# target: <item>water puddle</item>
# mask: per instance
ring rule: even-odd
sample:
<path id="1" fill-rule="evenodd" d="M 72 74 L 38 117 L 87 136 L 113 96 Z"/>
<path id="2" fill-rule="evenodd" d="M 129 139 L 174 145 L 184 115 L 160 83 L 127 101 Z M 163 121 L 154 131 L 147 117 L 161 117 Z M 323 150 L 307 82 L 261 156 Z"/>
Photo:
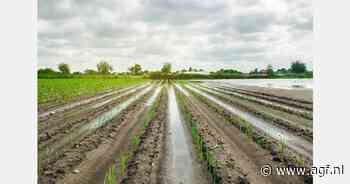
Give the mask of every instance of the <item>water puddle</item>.
<path id="1" fill-rule="evenodd" d="M 286 143 L 287 146 L 301 154 L 307 157 L 312 159 L 312 143 L 309 142 L 299 137 L 269 123 L 247 112 L 241 110 L 233 106 L 227 104 L 223 102 L 217 98 L 213 96 L 203 92 L 189 85 L 185 85 L 187 87 L 193 91 L 205 97 L 218 105 L 234 114 L 236 114 L 250 123 L 255 127 L 262 131 L 273 138 L 281 142 Z M 220 94 L 216 92 L 215 94 Z"/>
<path id="2" fill-rule="evenodd" d="M 107 123 L 118 115 L 124 110 L 131 104 L 140 98 L 148 92 L 154 87 L 150 86 L 135 95 L 131 97 L 121 104 L 106 112 L 96 118 L 82 127 L 78 130 L 71 133 L 66 136 L 58 142 L 49 148 L 43 153 L 47 155 L 53 154 L 67 144 L 67 143 L 72 142 L 80 137 L 82 137 L 91 133 L 100 127 Z"/>
<path id="3" fill-rule="evenodd" d="M 170 155 L 169 168 L 168 166 L 169 171 L 168 176 L 171 183 L 177 184 L 182 183 L 197 183 L 195 177 L 194 168 L 192 163 L 194 163 L 194 159 L 191 154 L 191 148 L 188 141 L 186 137 L 190 136 L 185 132 L 184 122 L 185 123 L 182 119 L 180 115 L 179 108 L 177 104 L 176 99 L 175 92 L 173 87 L 171 87 L 168 92 L 169 92 L 169 115 L 170 127 L 169 125 L 170 133 Z"/>
<path id="4" fill-rule="evenodd" d="M 96 104 L 91 107 L 89 107 L 93 109 L 98 108 L 104 105 L 109 103 L 110 102 L 118 99 L 125 96 L 135 92 L 136 91 L 145 87 L 145 85 L 141 85 L 143 86 L 139 86 L 130 90 L 125 91 L 127 92 L 122 92 L 122 93 L 114 97 L 104 101 Z"/>
<path id="5" fill-rule="evenodd" d="M 157 87 L 157 88 L 154 93 L 147 101 L 145 105 L 147 106 L 151 106 L 155 101 L 158 95 L 162 88 L 163 87 Z"/>
<path id="6" fill-rule="evenodd" d="M 187 97 L 191 96 L 190 95 L 188 92 L 189 91 L 184 90 L 180 85 L 176 84 L 175 83 L 175 87 L 179 90 Z"/>
<path id="7" fill-rule="evenodd" d="M 136 87 L 137 86 L 132 86 L 130 87 L 125 88 L 115 91 L 109 92 L 105 94 L 98 96 L 97 96 L 80 101 L 69 104 L 63 106 L 50 111 L 48 111 L 38 115 L 38 119 L 39 118 L 45 117 L 51 114 L 53 114 L 67 110 L 84 104 L 101 99 L 107 96 L 115 94 L 120 93 L 127 91 Z M 141 86 L 146 86 L 146 84 L 145 84 Z"/>

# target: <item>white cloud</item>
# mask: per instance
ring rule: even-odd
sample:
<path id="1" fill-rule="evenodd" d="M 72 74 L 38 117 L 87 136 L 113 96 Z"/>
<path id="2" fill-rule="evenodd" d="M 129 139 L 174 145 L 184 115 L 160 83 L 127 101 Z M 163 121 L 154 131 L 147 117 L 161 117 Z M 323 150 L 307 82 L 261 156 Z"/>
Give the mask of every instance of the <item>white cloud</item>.
<path id="1" fill-rule="evenodd" d="M 313 20 L 311 3 L 303 0 L 222 0 L 134 0 L 122 1 L 106 0 L 102 1 L 92 0 L 48 0 L 39 2 L 38 33 L 38 53 L 39 67 L 56 67 L 58 63 L 65 62 L 71 65 L 73 69 L 82 71 L 87 68 L 94 68 L 99 59 L 108 59 L 117 71 L 125 71 L 132 63 L 138 63 L 148 70 L 159 69 L 163 62 L 171 62 L 175 69 L 192 66 L 209 70 L 213 70 L 225 67 L 233 67 L 246 71 L 259 67 L 264 67 L 268 64 L 273 64 L 275 68 L 286 67 L 295 59 L 302 59 L 310 65 L 312 61 L 312 48 Z"/>

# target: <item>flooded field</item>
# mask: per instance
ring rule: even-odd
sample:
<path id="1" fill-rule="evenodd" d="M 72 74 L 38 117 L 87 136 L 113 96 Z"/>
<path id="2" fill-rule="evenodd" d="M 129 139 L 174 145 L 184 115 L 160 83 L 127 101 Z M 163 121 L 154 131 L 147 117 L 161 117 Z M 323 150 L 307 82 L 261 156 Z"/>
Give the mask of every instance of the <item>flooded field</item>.
<path id="1" fill-rule="evenodd" d="M 274 88 L 281 89 L 295 89 L 293 90 L 300 89 L 313 89 L 313 80 L 311 79 L 224 79 L 220 80 L 202 80 L 205 82 L 210 82 L 226 84 L 235 85 L 255 86 L 260 87 Z"/>
<path id="2" fill-rule="evenodd" d="M 312 81 L 292 80 L 287 81 L 275 80 L 235 80 L 185 81 L 164 81 L 156 80 L 114 90 L 78 101 L 68 102 L 39 112 L 38 121 L 38 182 L 43 184 L 60 183 L 70 184 L 77 183 L 87 184 L 96 183 L 114 184 L 119 183 L 156 183 L 179 184 L 220 183 L 255 184 L 312 183 L 312 176 L 263 176 L 259 171 L 263 165 L 296 167 L 312 165 L 313 161 L 313 120 Z"/>

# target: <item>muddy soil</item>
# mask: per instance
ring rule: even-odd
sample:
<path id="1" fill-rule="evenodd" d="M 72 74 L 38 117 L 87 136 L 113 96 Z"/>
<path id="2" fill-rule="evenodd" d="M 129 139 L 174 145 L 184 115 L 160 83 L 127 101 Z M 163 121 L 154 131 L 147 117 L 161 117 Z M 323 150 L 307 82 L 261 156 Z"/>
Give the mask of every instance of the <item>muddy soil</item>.
<path id="1" fill-rule="evenodd" d="M 312 143 L 308 142 L 303 138 L 292 133 L 284 129 L 282 129 L 268 122 L 266 122 L 262 119 L 254 116 L 247 112 L 241 110 L 213 96 L 200 91 L 197 89 L 186 85 L 185 89 L 188 89 L 198 98 L 212 108 L 222 116 L 228 119 L 234 125 L 241 129 L 243 128 L 245 129 L 254 130 L 257 139 L 263 138 L 265 137 L 269 139 L 268 143 L 273 141 L 276 146 L 283 144 L 283 148 L 285 147 L 290 149 L 286 155 L 291 155 L 303 158 L 308 165 L 312 164 Z M 287 157 L 291 159 L 293 157 Z"/>
<path id="2" fill-rule="evenodd" d="M 107 124 L 101 127 L 91 134 L 85 137 L 80 141 L 76 143 L 71 147 L 63 149 L 62 154 L 56 159 L 52 160 L 43 166 L 41 172 L 39 169 L 39 183 L 64 183 L 82 183 L 90 183 L 90 178 L 100 177 L 104 178 L 104 173 L 95 174 L 94 169 L 103 167 L 106 162 L 100 159 L 94 158 L 105 151 L 110 154 L 117 149 L 109 146 L 117 146 L 119 148 L 123 146 L 125 140 L 137 129 L 137 121 L 134 120 L 142 109 L 147 98 L 151 97 L 151 92 L 149 92 L 126 108 L 121 114 L 113 119 Z M 92 163 L 102 164 L 99 167 L 95 167 L 96 165 L 88 167 Z M 96 171 L 102 173 L 104 169 Z M 85 177 L 78 177 L 82 175 Z"/>
<path id="3" fill-rule="evenodd" d="M 110 167 L 120 168 L 120 159 L 121 155 L 125 154 L 132 147 L 134 137 L 138 134 L 143 127 L 143 123 L 146 116 L 149 111 L 150 106 L 154 103 L 155 99 L 159 94 L 160 87 L 157 89 L 147 101 L 143 101 L 143 100 L 139 102 L 139 108 L 134 111 L 130 111 L 125 119 L 120 124 L 120 128 L 117 128 L 116 132 L 114 137 L 99 146 L 98 148 L 87 153 L 87 159 L 80 164 L 74 169 L 81 171 L 78 173 L 72 173 L 67 176 L 63 179 L 61 183 L 103 183 L 107 172 Z"/>
<path id="4" fill-rule="evenodd" d="M 50 116 L 58 112 L 61 112 L 81 105 L 85 105 L 91 102 L 101 99 L 127 91 L 142 85 L 134 85 L 128 87 L 110 90 L 104 91 L 96 94 L 92 96 L 79 96 L 68 102 L 58 101 L 47 102 L 42 104 L 38 104 L 38 117 L 41 118 L 48 116 Z"/>
<path id="5" fill-rule="evenodd" d="M 250 95 L 243 93 L 239 93 L 232 90 L 218 87 L 209 87 L 205 85 L 199 85 L 199 86 L 218 92 L 232 96 L 258 104 L 266 106 L 266 107 L 281 111 L 299 116 L 311 120 L 313 119 L 313 113 L 307 110 L 294 107 L 281 103 L 272 101 L 265 97 L 263 97 L 263 98 Z"/>
<path id="6" fill-rule="evenodd" d="M 127 169 L 127 173 L 121 182 L 126 184 L 153 183 L 161 183 L 160 176 L 161 161 L 164 156 L 165 152 L 164 147 L 166 143 L 165 141 L 167 122 L 167 114 L 166 112 L 168 104 L 168 96 L 165 89 L 163 90 L 160 97 L 157 108 L 155 110 L 155 115 L 149 123 L 149 125 L 146 129 L 144 134 L 140 138 L 140 144 L 137 150 L 136 150 L 132 159 L 128 164 Z"/>
<path id="7" fill-rule="evenodd" d="M 297 108 L 305 110 L 312 111 L 313 107 L 312 94 L 312 90 L 295 90 L 277 89 L 249 86 L 234 86 L 223 84 L 205 83 L 204 85 L 211 87 L 215 87 L 221 89 L 227 90 L 245 95 L 252 96 L 258 98 L 265 99 L 274 102 L 288 105 Z"/>
<path id="8" fill-rule="evenodd" d="M 238 86 L 238 88 L 245 90 L 257 92 L 257 93 L 269 95 L 279 97 L 283 99 L 290 99 L 301 102 L 302 103 L 312 103 L 313 101 L 313 91 L 309 89 L 303 89 L 293 90 L 283 89 L 269 88 L 265 87 L 249 86 Z"/>
<path id="9" fill-rule="evenodd" d="M 240 132 L 241 131 L 233 126 L 218 114 L 210 109 L 210 108 L 193 97 L 189 95 L 185 95 L 188 103 L 187 104 L 190 112 L 193 116 L 193 118 L 197 120 L 203 132 L 207 132 L 204 135 L 208 137 L 207 139 L 218 140 L 216 144 L 219 144 L 224 150 L 220 153 L 225 154 L 225 162 L 229 162 L 231 159 L 235 165 L 235 169 L 242 173 L 242 175 L 237 177 L 244 177 L 246 181 L 253 184 L 274 183 L 304 183 L 302 178 L 294 177 L 279 177 L 275 176 L 267 177 L 262 176 L 259 172 L 261 167 L 265 164 L 281 165 L 279 163 L 273 162 L 273 158 L 271 154 L 257 145 L 251 140 Z"/>
<path id="10" fill-rule="evenodd" d="M 65 121 L 80 115 L 80 114 L 87 113 L 93 111 L 98 111 L 100 107 L 104 107 L 104 106 L 112 103 L 118 99 L 127 96 L 131 96 L 129 95 L 134 94 L 147 87 L 146 85 L 142 85 L 134 88 L 123 89 L 113 93 L 115 93 L 116 94 L 109 95 L 102 98 L 97 99 L 89 101 L 89 102 L 60 111 L 55 111 L 55 113 L 48 115 L 50 116 L 39 117 L 38 120 L 38 130 L 40 131 L 44 130 L 48 131 L 50 128 L 55 127 L 56 123 L 61 124 Z M 106 103 L 102 105 L 98 105 L 102 103 Z"/>
<path id="11" fill-rule="evenodd" d="M 222 86 L 218 92 L 213 89 L 219 85 L 200 86 L 192 84 L 179 85 L 167 80 L 160 83 L 146 86 L 126 88 L 122 91 L 110 91 L 91 98 L 83 97 L 81 101 L 71 102 L 77 104 L 39 118 L 38 130 L 38 171 L 39 175 L 38 183 L 47 184 L 55 183 L 76 184 L 104 183 L 106 175 L 112 167 L 116 169 L 116 183 L 161 183 L 170 184 L 189 183 L 198 184 L 214 183 L 262 184 L 312 183 L 312 178 L 300 177 L 280 177 L 275 175 L 264 177 L 260 175 L 260 167 L 265 164 L 269 164 L 274 167 L 281 166 L 310 166 L 312 162 L 312 143 L 306 140 L 300 130 L 309 129 L 312 135 L 312 120 L 294 113 L 289 113 L 285 110 L 224 93 L 220 90 L 239 92 L 246 97 L 252 97 L 276 104 L 283 104 L 288 108 L 292 104 L 312 106 L 312 102 L 294 97 L 286 92 L 281 97 L 277 92 L 263 91 L 256 91 L 247 88 L 241 89 Z M 282 134 L 288 138 L 283 153 L 279 149 L 282 139 L 276 135 Z M 66 105 L 45 107 L 52 111 Z M 201 142 L 195 135 L 193 127 L 197 129 Z M 127 162 L 121 161 L 126 154 Z"/>
<path id="12" fill-rule="evenodd" d="M 129 100 L 133 100 L 133 96 L 128 95 L 115 101 L 110 105 L 102 107 L 103 108 L 98 110 L 101 110 L 96 112 L 95 110 L 93 114 L 81 114 L 76 117 L 80 121 L 69 119 L 65 124 L 64 122 L 57 128 L 53 131 L 49 133 L 43 132 L 42 134 L 39 130 L 39 143 L 38 147 L 39 159 L 39 168 L 52 160 L 55 160 L 61 154 L 62 150 L 66 147 L 72 146 L 75 142 L 80 140 L 84 136 L 98 128 L 99 124 L 111 117 L 107 117 L 111 111 L 116 111 L 118 114 L 118 107 L 124 104 Z M 152 89 L 150 87 L 136 94 L 141 96 L 141 93 L 145 93 Z"/>
<path id="13" fill-rule="evenodd" d="M 288 113 L 267 107 L 260 104 L 257 104 L 253 102 L 232 96 L 231 96 L 218 92 L 204 88 L 196 87 L 200 90 L 205 92 L 233 105 L 264 119 L 273 123 L 289 131 L 294 132 L 297 136 L 302 136 L 306 139 L 312 142 L 313 134 L 312 125 L 312 121 L 304 118 L 297 115 Z"/>

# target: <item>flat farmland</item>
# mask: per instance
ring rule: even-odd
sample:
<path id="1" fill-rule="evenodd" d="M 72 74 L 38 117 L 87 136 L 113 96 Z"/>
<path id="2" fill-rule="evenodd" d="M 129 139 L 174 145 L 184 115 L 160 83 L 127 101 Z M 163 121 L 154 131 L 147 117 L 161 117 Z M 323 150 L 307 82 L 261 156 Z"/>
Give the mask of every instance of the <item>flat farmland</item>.
<path id="1" fill-rule="evenodd" d="M 312 183 L 312 176 L 279 176 L 275 174 L 263 176 L 260 168 L 267 164 L 272 167 L 308 167 L 312 165 L 313 159 L 312 154 L 313 128 L 312 101 L 295 97 L 293 90 L 285 91 L 285 93 L 276 93 L 274 89 L 256 90 L 250 87 L 235 86 L 221 82 L 161 80 L 145 80 L 137 79 L 121 81 L 117 79 L 93 79 L 90 84 L 67 83 L 68 79 L 57 81 L 40 81 L 50 83 L 58 94 L 59 89 L 69 96 L 65 101 L 38 112 L 38 182 L 43 184 L 60 183 L 72 184 L 77 183 L 87 184 L 96 183 L 114 184 L 119 183 L 167 183 L 171 184 L 186 183 L 204 184 L 209 183 L 263 184 Z M 49 96 L 56 96 L 49 90 L 45 89 Z M 79 82 L 88 83 L 87 78 Z M 89 90 L 94 85 L 99 87 Z M 85 88 L 85 92 L 78 91 Z"/>

